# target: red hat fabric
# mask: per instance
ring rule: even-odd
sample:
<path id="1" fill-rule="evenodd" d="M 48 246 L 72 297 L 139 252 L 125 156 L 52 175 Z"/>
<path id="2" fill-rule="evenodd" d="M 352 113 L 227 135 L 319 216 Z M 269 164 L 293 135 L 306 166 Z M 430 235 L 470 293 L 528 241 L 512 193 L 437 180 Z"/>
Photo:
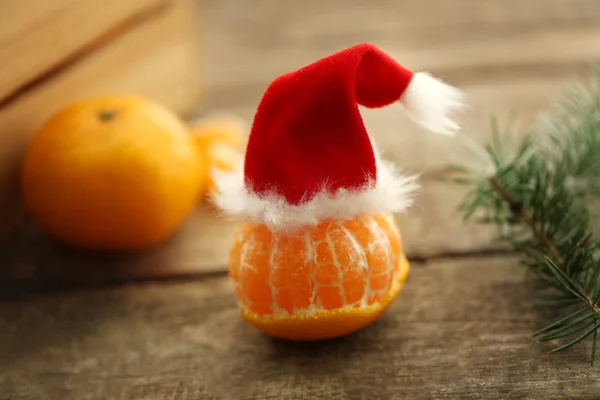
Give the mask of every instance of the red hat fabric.
<path id="1" fill-rule="evenodd" d="M 450 113 L 462 106 L 462 92 L 424 73 L 416 73 L 402 66 L 388 55 L 372 44 L 359 44 L 326 57 L 275 79 L 267 89 L 258 107 L 249 137 L 243 168 L 232 181 L 225 176 L 215 177 L 219 190 L 216 203 L 223 209 L 235 214 L 244 214 L 257 222 L 267 224 L 271 229 L 294 228 L 308 224 L 315 224 L 326 218 L 352 218 L 362 213 L 398 212 L 410 205 L 410 194 L 417 188 L 413 178 L 399 175 L 391 165 L 382 162 L 365 127 L 358 106 L 376 108 L 399 102 L 411 118 L 428 130 L 451 135 L 458 127 L 450 117 Z"/>

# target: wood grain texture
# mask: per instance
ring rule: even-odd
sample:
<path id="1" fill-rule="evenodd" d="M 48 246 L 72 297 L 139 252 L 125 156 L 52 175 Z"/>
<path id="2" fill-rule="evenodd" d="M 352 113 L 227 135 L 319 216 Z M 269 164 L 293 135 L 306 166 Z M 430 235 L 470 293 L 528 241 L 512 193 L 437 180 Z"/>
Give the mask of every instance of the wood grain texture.
<path id="1" fill-rule="evenodd" d="M 6 294 L 25 291 L 76 288 L 152 279 L 179 279 L 200 275 L 221 274 L 226 270 L 228 254 L 234 231 L 240 222 L 217 213 L 206 204 L 201 204 L 176 233 L 162 244 L 148 251 L 129 254 L 106 254 L 73 249 L 51 238 L 29 221 L 0 245 L 0 259 L 2 263 L 0 270 L 0 293 Z"/>
<path id="2" fill-rule="evenodd" d="M 6 16 L 0 26 L 0 60 L 5 60 L 0 78 L 0 102 L 13 95 L 32 80 L 36 80 L 73 58 L 90 47 L 94 47 L 107 36 L 112 36 L 117 31 L 122 30 L 151 14 L 170 0 L 126 0 L 112 3 L 109 7 L 104 0 L 88 0 L 84 2 L 69 0 L 36 0 L 24 2 L 20 0 L 8 0 L 0 2 L 0 15 Z"/>
<path id="3" fill-rule="evenodd" d="M 207 16 L 206 29 L 212 33 L 205 43 L 215 67 L 207 70 L 212 85 L 236 86 L 242 83 L 261 83 L 266 85 L 277 75 L 358 42 L 369 41 L 379 45 L 403 63 L 415 69 L 425 69 L 451 78 L 454 82 L 459 75 L 462 81 L 487 80 L 491 71 L 494 78 L 503 77 L 508 78 L 517 70 L 529 70 L 529 76 L 545 74 L 560 66 L 577 65 L 599 57 L 600 48 L 596 39 L 600 29 L 600 6 L 594 0 L 506 1 L 499 3 L 493 0 L 478 1 L 464 0 L 445 2 L 437 0 L 407 1 L 379 0 L 374 2 L 334 0 L 324 4 L 318 0 L 309 0 L 301 3 L 275 0 L 250 1 L 230 0 L 208 0 L 203 3 Z"/>
<path id="4" fill-rule="evenodd" d="M 362 331 L 341 339 L 309 344 L 302 344 L 271 340 L 240 320 L 231 285 L 224 276 L 179 283 L 151 283 L 67 293 L 39 295 L 0 303 L 0 398 L 25 400 L 44 399 L 52 400 L 233 399 L 462 399 L 578 399 L 598 399 L 600 395 L 600 371 L 588 365 L 589 347 L 581 345 L 563 353 L 548 355 L 551 344 L 541 345 L 531 340 L 530 333 L 545 321 L 531 305 L 532 295 L 522 267 L 509 257 L 448 260 L 414 265 L 405 288 L 380 320 Z"/>
<path id="5" fill-rule="evenodd" d="M 52 78 L 11 102 L 0 109 L 0 215 L 2 219 L 0 226 L 0 238 L 6 238 L 5 232 L 10 232 L 21 218 L 18 178 L 20 163 L 29 140 L 42 123 L 55 112 L 67 104 L 91 96 L 114 93 L 133 92 L 153 98 L 178 113 L 186 113 L 197 107 L 201 91 L 199 17 L 197 3 L 193 0 L 179 0 L 169 2 L 167 7 L 147 21 L 128 30 L 114 40 L 61 71 Z"/>

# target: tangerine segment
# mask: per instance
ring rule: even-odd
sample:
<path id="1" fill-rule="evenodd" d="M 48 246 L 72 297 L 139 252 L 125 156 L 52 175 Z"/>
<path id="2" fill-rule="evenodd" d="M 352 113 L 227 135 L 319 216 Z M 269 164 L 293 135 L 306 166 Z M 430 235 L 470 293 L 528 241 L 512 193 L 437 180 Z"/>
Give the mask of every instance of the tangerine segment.
<path id="1" fill-rule="evenodd" d="M 395 289 L 394 285 L 404 280 L 406 271 L 401 271 L 400 266 L 405 262 L 399 233 L 392 215 L 358 217 L 347 221 L 326 221 L 314 227 L 304 229 L 289 235 L 274 234 L 263 225 L 248 225 L 238 230 L 230 255 L 230 276 L 236 287 L 236 293 L 244 315 L 253 320 L 257 317 L 275 321 L 291 320 L 310 325 L 314 319 L 328 321 L 340 327 L 330 327 L 335 331 L 345 331 L 357 324 L 362 326 L 378 316 L 382 305 Z M 356 320 L 349 325 L 338 321 L 340 316 L 356 315 Z M 332 321 L 330 317 L 322 319 L 321 315 L 337 316 Z"/>
<path id="2" fill-rule="evenodd" d="M 388 292 L 379 302 L 360 308 L 341 308 L 334 310 L 300 310 L 293 314 L 269 315 L 262 315 L 253 312 L 249 309 L 242 307 L 241 312 L 243 319 L 261 331 L 276 338 L 301 341 L 312 341 L 328 339 L 346 335 L 359 330 L 371 324 L 384 312 L 403 287 L 410 269 L 410 265 L 406 258 L 401 257 L 398 267 L 399 274 L 397 275 Z"/>

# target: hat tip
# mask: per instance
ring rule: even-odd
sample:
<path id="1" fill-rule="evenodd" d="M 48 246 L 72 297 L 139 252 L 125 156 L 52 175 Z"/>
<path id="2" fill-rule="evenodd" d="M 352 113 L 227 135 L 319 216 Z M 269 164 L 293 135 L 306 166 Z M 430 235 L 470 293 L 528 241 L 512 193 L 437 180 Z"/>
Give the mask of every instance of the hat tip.
<path id="1" fill-rule="evenodd" d="M 466 108 L 465 95 L 462 91 L 425 72 L 415 73 L 407 88 L 401 97 L 400 102 L 403 106 L 408 116 L 419 125 L 431 132 L 444 135 L 454 135 L 460 130 L 460 126 L 455 120 L 455 115 Z"/>

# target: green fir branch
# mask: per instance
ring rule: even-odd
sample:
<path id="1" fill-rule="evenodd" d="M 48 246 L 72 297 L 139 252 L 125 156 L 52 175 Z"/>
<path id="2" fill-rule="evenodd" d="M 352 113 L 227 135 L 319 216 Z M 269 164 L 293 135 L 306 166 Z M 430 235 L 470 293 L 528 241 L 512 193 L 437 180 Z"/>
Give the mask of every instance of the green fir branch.
<path id="1" fill-rule="evenodd" d="M 485 149 L 489 160 L 489 170 L 477 171 L 461 166 L 453 167 L 454 182 L 471 188 L 458 209 L 466 220 L 477 218 L 480 223 L 495 225 L 498 232 L 497 239 L 513 248 L 520 256 L 520 262 L 531 271 L 541 299 L 540 303 L 562 315 L 532 335 L 541 342 L 560 340 L 564 342 L 551 352 L 564 350 L 590 337 L 592 342 L 591 363 L 594 364 L 598 330 L 600 326 L 600 264 L 593 211 L 594 203 L 600 194 L 600 68 L 586 79 L 568 89 L 548 116 L 533 131 L 519 132 L 510 122 L 502 133 L 496 118 L 492 122 L 492 141 Z"/>

